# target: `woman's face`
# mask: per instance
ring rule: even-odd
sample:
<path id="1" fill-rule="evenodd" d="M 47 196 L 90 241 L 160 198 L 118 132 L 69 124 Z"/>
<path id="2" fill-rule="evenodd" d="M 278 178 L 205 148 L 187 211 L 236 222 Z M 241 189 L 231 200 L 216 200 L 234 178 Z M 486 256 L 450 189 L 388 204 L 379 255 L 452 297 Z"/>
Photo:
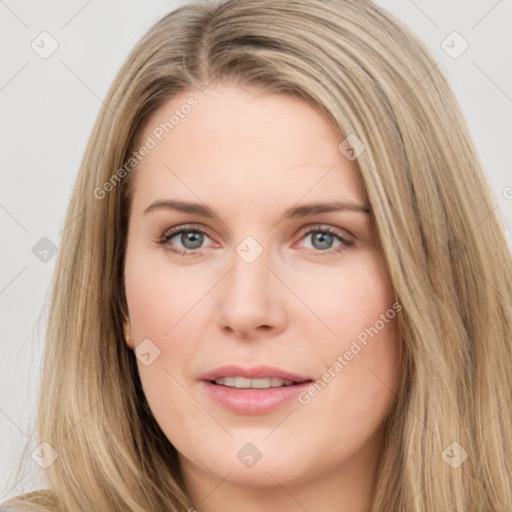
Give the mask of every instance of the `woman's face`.
<path id="1" fill-rule="evenodd" d="M 390 408 L 398 380 L 398 354 L 397 308 L 370 216 L 365 209 L 366 199 L 351 162 L 338 147 L 343 140 L 319 113 L 302 100 L 284 95 L 263 95 L 257 91 L 213 85 L 205 90 L 181 94 L 167 103 L 152 118 L 140 140 L 149 149 L 135 170 L 125 269 L 125 280 L 130 323 L 131 348 L 135 347 L 141 382 L 155 419 L 179 453 L 183 471 L 189 480 L 227 481 L 254 487 L 289 486 L 329 475 L 354 480 L 375 467 L 382 441 L 379 429 Z"/>

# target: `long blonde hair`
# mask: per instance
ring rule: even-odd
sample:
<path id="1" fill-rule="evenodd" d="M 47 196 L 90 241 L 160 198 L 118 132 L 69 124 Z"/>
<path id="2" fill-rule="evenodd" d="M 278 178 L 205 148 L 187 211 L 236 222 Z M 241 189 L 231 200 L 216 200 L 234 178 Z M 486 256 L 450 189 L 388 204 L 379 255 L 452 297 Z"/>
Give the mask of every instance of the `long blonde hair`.
<path id="1" fill-rule="evenodd" d="M 137 149 L 140 135 L 152 114 L 175 94 L 206 88 L 214 80 L 297 96 L 316 107 L 342 136 L 356 136 L 366 147 L 355 161 L 369 201 L 391 281 L 402 308 L 400 327 L 404 366 L 400 389 L 386 424 L 386 438 L 373 499 L 373 512 L 501 511 L 512 505 L 512 407 L 508 404 L 512 390 L 512 260 L 505 236 L 505 225 L 497 210 L 457 101 L 432 57 L 406 26 L 369 0 L 227 0 L 212 5 L 190 5 L 175 10 L 156 23 L 136 46 L 111 85 L 88 144 L 71 200 L 56 266 L 35 434 L 58 452 L 58 459 L 45 470 L 49 488 L 20 496 L 5 504 L 32 510 L 77 512 L 86 510 L 125 511 L 184 511 L 190 506 L 175 450 L 152 417 L 139 380 L 135 357 L 124 342 L 122 323 L 126 309 L 123 280 L 123 267 L 133 171 L 119 172 Z M 461 464 L 450 464 L 456 454 Z"/>

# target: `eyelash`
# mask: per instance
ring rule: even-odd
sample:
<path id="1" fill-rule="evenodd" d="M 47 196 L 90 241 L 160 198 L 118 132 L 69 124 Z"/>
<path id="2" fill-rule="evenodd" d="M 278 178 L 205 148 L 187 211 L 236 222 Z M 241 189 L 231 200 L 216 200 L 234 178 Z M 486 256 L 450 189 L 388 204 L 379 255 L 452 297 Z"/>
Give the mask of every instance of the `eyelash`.
<path id="1" fill-rule="evenodd" d="M 183 225 L 170 230 L 163 234 L 157 242 L 162 245 L 167 245 L 166 249 L 181 256 L 194 256 L 201 255 L 202 248 L 194 250 L 184 250 L 173 248 L 168 244 L 169 240 L 178 234 L 185 232 L 190 232 L 199 233 L 208 236 L 207 232 L 196 225 Z M 354 242 L 348 240 L 340 235 L 338 231 L 332 228 L 319 225 L 310 229 L 302 235 L 301 240 L 312 233 L 326 233 L 333 236 L 338 239 L 341 243 L 339 246 L 333 249 L 322 250 L 316 250 L 314 254 L 319 254 L 323 256 L 327 256 L 339 253 L 354 245 Z"/>

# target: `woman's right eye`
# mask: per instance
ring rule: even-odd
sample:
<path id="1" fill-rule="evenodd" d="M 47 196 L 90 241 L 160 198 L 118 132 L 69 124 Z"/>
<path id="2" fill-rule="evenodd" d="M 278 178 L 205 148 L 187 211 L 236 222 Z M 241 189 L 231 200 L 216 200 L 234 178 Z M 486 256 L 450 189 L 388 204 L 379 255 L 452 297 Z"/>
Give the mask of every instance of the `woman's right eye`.
<path id="1" fill-rule="evenodd" d="M 181 255 L 194 255 L 198 253 L 194 252 L 204 248 L 202 245 L 206 238 L 209 238 L 205 231 L 197 227 L 191 226 L 180 226 L 164 233 L 161 238 L 160 243 L 168 249 Z"/>

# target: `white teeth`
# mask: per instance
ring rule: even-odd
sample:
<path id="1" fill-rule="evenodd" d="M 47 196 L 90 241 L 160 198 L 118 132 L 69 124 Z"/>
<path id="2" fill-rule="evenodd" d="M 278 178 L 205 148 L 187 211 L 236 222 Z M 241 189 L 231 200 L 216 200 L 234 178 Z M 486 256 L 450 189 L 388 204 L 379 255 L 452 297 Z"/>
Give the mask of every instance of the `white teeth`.
<path id="1" fill-rule="evenodd" d="M 267 389 L 273 387 L 289 386 L 295 383 L 293 381 L 277 378 L 261 378 L 253 379 L 236 376 L 238 377 L 220 377 L 215 380 L 215 384 L 244 389 L 250 388 L 257 389 Z"/>
<path id="2" fill-rule="evenodd" d="M 246 388 L 251 387 L 251 380 L 250 378 L 238 377 L 234 377 L 234 387 L 239 388 Z"/>
<path id="3" fill-rule="evenodd" d="M 235 386 L 235 377 L 225 377 L 224 380 L 224 385 L 229 386 Z"/>
<path id="4" fill-rule="evenodd" d="M 272 384 L 271 379 L 262 378 L 258 379 L 246 379 L 249 380 L 249 385 L 243 387 L 247 387 L 263 389 L 267 388 L 272 387 Z"/>

